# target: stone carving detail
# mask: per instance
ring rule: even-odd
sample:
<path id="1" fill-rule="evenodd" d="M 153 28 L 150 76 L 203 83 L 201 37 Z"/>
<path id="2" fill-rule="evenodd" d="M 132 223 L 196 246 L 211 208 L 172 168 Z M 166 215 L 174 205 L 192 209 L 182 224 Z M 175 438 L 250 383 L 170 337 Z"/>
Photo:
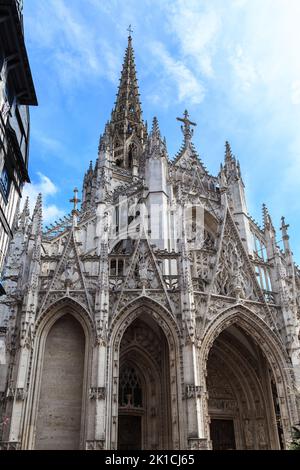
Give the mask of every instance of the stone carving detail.
<path id="1" fill-rule="evenodd" d="M 15 441 L 0 441 L 0 451 L 3 450 L 20 450 L 21 448 L 21 442 Z"/>
<path id="2" fill-rule="evenodd" d="M 89 398 L 91 399 L 100 400 L 104 400 L 106 397 L 106 388 L 104 387 L 91 387 L 89 393 Z"/>
<path id="3" fill-rule="evenodd" d="M 128 290 L 141 289 L 143 295 L 147 294 L 148 290 L 151 291 L 151 297 L 155 296 L 155 297 L 159 296 L 162 304 L 172 311 L 172 307 L 162 275 L 157 261 L 148 241 L 143 239 L 138 239 L 131 263 L 126 275 L 126 279 L 122 287 L 120 295 L 118 296 L 114 305 L 114 311 L 119 311 L 127 304 L 126 299 L 128 299 Z M 162 291 L 158 293 L 154 292 L 158 289 Z M 141 295 L 141 293 L 136 293 L 135 296 Z"/>
<path id="4" fill-rule="evenodd" d="M 224 411 L 237 411 L 238 407 L 238 405 L 236 401 L 235 400 L 214 398 L 210 398 L 209 400 L 209 404 L 210 408 L 216 409 Z"/>
<path id="5" fill-rule="evenodd" d="M 159 365 L 161 364 L 162 356 L 161 358 L 162 350 L 161 345 L 157 337 L 151 329 L 147 328 L 144 323 L 138 323 L 133 327 L 132 327 L 125 332 L 122 339 L 122 346 L 124 349 L 129 348 L 135 345 L 139 348 L 146 350 L 151 356 L 155 362 Z"/>
<path id="6" fill-rule="evenodd" d="M 264 420 L 259 420 L 256 424 L 256 430 L 257 440 L 260 448 L 263 449 L 265 448 L 267 444 L 265 430 L 265 425 Z"/>
<path id="7" fill-rule="evenodd" d="M 27 393 L 24 389 L 25 388 L 18 388 L 10 387 L 7 389 L 7 393 L 6 395 L 8 399 L 16 399 L 16 401 L 22 401 L 26 399 Z"/>
<path id="8" fill-rule="evenodd" d="M 233 304 L 229 301 L 218 299 L 214 299 L 212 298 L 209 304 L 207 316 L 208 320 L 211 320 L 219 313 L 226 308 L 231 306 Z"/>
<path id="9" fill-rule="evenodd" d="M 187 384 L 185 388 L 185 396 L 187 399 L 194 398 L 200 398 L 202 393 L 202 386 L 192 385 L 194 384 Z"/>
<path id="10" fill-rule="evenodd" d="M 224 230 L 223 238 L 221 243 L 219 260 L 214 282 L 214 292 L 221 295 L 252 300 L 263 300 L 257 284 L 255 281 L 255 275 L 251 264 L 247 259 L 240 242 L 235 234 L 236 230 L 232 222 L 227 214 Z"/>
<path id="11" fill-rule="evenodd" d="M 218 399 L 234 400 L 234 396 L 230 385 L 224 377 L 219 371 L 216 364 L 216 366 L 211 367 L 208 373 L 207 381 L 207 385 L 209 396 L 209 404 L 211 399 L 220 400 Z"/>
<path id="12" fill-rule="evenodd" d="M 249 419 L 245 419 L 244 422 L 244 431 L 246 447 L 248 448 L 252 448 L 254 443 L 254 439 L 253 426 L 250 420 Z"/>
<path id="13" fill-rule="evenodd" d="M 105 448 L 105 441 L 103 440 L 87 440 L 86 443 L 86 450 L 92 450 L 90 451 L 97 450 L 104 450 Z"/>
<path id="14" fill-rule="evenodd" d="M 191 450 L 209 450 L 209 445 L 207 439 L 201 438 L 189 438 L 188 441 L 188 449 Z"/>
<path id="15" fill-rule="evenodd" d="M 86 288 L 85 280 L 80 263 L 78 250 L 76 244 L 73 232 L 70 232 L 68 239 L 65 242 L 65 247 L 61 258 L 57 266 L 50 285 L 42 302 L 41 310 L 43 310 L 54 301 L 65 296 L 71 296 L 75 298 L 90 310 L 90 304 L 89 295 Z"/>

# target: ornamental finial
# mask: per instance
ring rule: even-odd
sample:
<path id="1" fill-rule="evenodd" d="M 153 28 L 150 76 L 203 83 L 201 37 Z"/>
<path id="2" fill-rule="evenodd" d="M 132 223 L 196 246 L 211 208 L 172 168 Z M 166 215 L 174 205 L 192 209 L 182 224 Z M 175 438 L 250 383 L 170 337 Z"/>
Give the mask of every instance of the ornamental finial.
<path id="1" fill-rule="evenodd" d="M 78 189 L 75 187 L 73 191 L 74 193 L 74 197 L 71 199 L 70 200 L 71 203 L 73 203 L 73 208 L 72 213 L 77 213 L 77 204 L 82 201 L 77 197 L 78 193 Z"/>
<path id="2" fill-rule="evenodd" d="M 191 126 L 196 126 L 197 124 L 189 120 L 189 114 L 187 110 L 185 110 L 183 114 L 184 117 L 182 118 L 177 117 L 176 119 L 179 121 L 183 122 L 183 124 L 181 127 L 182 133 L 183 131 L 185 145 L 186 145 L 190 142 L 193 135 L 193 129 L 191 129 Z"/>

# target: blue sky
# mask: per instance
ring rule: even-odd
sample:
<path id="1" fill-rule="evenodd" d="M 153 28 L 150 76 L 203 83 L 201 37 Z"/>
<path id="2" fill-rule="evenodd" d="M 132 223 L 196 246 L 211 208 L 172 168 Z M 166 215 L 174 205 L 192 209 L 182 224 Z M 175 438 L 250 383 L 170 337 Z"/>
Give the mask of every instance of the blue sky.
<path id="1" fill-rule="evenodd" d="M 234 153 L 240 161 L 247 194 L 249 212 L 261 224 L 261 203 L 266 203 L 272 216 L 275 227 L 279 227 L 281 215 L 285 215 L 290 227 L 291 241 L 296 260 L 300 263 L 300 192 L 299 188 L 300 166 L 300 0 L 174 0 L 170 1 L 140 0 L 25 0 L 24 13 L 26 42 L 40 107 L 31 110 L 30 172 L 32 184 L 25 189 L 33 204 L 34 197 L 41 190 L 44 194 L 44 212 L 47 223 L 71 210 L 69 202 L 74 186 L 81 188 L 83 176 L 91 160 L 96 160 L 99 137 L 114 104 L 127 38 L 128 24 L 133 26 L 133 39 L 144 119 L 151 123 L 154 114 L 158 117 L 162 134 L 166 136 L 170 158 L 174 156 L 181 144 L 182 138 L 179 123 L 175 120 L 187 108 L 193 121 L 197 122 L 194 138 L 195 145 L 208 170 L 215 175 L 224 156 L 224 141 L 229 140 Z"/>

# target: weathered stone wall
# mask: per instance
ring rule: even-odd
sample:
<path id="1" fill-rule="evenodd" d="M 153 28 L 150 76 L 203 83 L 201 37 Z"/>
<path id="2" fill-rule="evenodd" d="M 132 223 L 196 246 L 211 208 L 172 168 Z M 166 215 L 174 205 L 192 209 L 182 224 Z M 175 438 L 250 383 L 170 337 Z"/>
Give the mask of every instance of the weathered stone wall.
<path id="1" fill-rule="evenodd" d="M 62 449 L 71 450 L 79 448 L 80 437 L 81 417 L 85 342 L 84 333 L 79 323 L 70 315 L 65 315 L 56 322 L 50 331 L 46 341 L 45 352 L 42 376 L 36 436 L 36 449 Z"/>

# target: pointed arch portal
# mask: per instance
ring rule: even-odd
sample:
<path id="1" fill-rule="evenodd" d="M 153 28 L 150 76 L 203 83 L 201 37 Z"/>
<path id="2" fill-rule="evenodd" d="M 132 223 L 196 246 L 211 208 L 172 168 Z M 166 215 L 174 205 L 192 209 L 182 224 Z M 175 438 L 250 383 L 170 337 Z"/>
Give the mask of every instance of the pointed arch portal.
<path id="1" fill-rule="evenodd" d="M 72 314 L 67 313 L 56 320 L 46 337 L 44 353 L 42 364 L 39 400 L 37 414 L 35 445 L 35 450 L 75 450 L 80 448 L 84 370 L 85 344 L 85 335 L 82 327 Z"/>
<path id="2" fill-rule="evenodd" d="M 279 449 L 283 447 L 283 439 L 281 425 L 281 420 L 275 383 L 272 371 L 268 361 L 258 344 L 237 324 L 232 324 L 219 334 L 213 344 L 208 356 L 207 369 L 208 408 L 210 419 L 210 436 L 213 450 L 254 449 Z"/>
<path id="3" fill-rule="evenodd" d="M 183 413 L 183 404 L 181 390 L 181 358 L 180 341 L 181 335 L 176 322 L 171 312 L 155 300 L 147 296 L 140 296 L 124 306 L 114 318 L 109 331 L 109 347 L 110 353 L 108 363 L 110 376 L 108 380 L 109 388 L 108 392 L 109 398 L 107 405 L 107 447 L 111 449 L 148 449 L 181 449 L 184 444 L 184 429 L 181 425 L 181 417 Z"/>
<path id="4" fill-rule="evenodd" d="M 142 314 L 128 326 L 122 338 L 120 346 L 120 364 L 118 398 L 118 450 L 145 449 L 162 449 L 170 447 L 171 443 L 170 404 L 170 387 L 169 354 L 167 341 L 163 331 L 149 315 Z"/>

